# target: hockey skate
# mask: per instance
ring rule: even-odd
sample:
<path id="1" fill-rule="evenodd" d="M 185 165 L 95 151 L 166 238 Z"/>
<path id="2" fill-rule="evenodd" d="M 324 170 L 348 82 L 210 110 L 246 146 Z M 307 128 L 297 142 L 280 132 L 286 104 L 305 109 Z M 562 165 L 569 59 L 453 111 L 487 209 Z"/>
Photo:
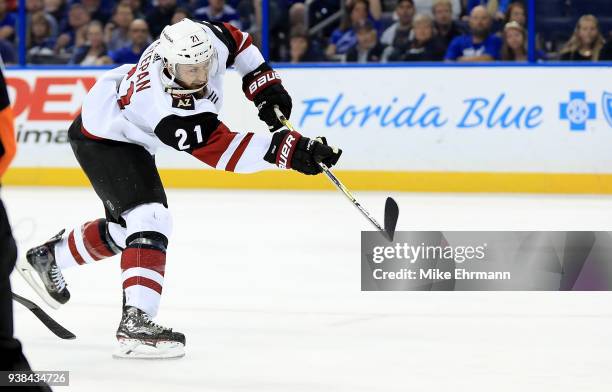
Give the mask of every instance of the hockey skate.
<path id="1" fill-rule="evenodd" d="M 28 283 L 46 303 L 54 309 L 58 309 L 61 305 L 66 303 L 70 298 L 70 294 L 61 271 L 56 262 L 54 249 L 56 243 L 60 241 L 65 230 L 62 231 L 43 244 L 28 250 L 25 258 L 20 258 L 17 262 L 17 270 Z"/>
<path id="2" fill-rule="evenodd" d="M 123 315 L 116 336 L 119 343 L 119 348 L 114 352 L 113 357 L 118 358 L 153 359 L 161 359 L 176 358 L 184 356 L 185 336 L 181 333 L 172 331 L 172 329 L 161 326 L 151 321 L 150 316 L 145 312 L 135 307 L 129 306 L 124 306 Z"/>

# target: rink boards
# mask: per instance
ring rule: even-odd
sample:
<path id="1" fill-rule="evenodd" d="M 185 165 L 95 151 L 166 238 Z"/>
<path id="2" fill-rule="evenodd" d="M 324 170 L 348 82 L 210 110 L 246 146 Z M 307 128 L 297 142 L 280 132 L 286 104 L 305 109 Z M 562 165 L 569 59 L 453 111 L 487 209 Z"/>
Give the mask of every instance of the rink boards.
<path id="1" fill-rule="evenodd" d="M 337 67 L 279 68 L 294 105 L 291 121 L 308 136 L 323 135 L 344 151 L 337 173 L 351 188 L 368 190 L 571 193 L 612 193 L 612 84 L 612 67 L 521 67 L 497 66 L 493 67 Z M 32 185 L 87 185 L 87 180 L 81 172 L 67 143 L 66 130 L 76 114 L 87 91 L 105 70 L 49 70 L 13 69 L 6 72 L 15 114 L 19 151 L 13 166 L 4 179 L 5 184 Z M 157 161 L 166 185 L 173 187 L 197 187 L 265 189 L 332 189 L 324 178 L 303 176 L 278 170 L 246 175 L 214 171 L 186 154 L 167 149 L 158 154 Z M 258 120 L 254 106 L 243 96 L 239 74 L 229 70 L 225 80 L 224 103 L 220 117 L 232 130 L 267 132 L 265 125 Z"/>

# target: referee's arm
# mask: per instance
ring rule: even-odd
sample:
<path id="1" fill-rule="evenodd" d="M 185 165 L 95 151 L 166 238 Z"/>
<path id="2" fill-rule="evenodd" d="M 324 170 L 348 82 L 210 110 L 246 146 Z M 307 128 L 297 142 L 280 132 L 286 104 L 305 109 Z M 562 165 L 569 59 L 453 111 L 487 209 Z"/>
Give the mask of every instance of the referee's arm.
<path id="1" fill-rule="evenodd" d="M 15 155 L 17 146 L 15 138 L 13 113 L 11 107 L 6 84 L 3 73 L 0 71 L 0 178 L 4 174 Z"/>

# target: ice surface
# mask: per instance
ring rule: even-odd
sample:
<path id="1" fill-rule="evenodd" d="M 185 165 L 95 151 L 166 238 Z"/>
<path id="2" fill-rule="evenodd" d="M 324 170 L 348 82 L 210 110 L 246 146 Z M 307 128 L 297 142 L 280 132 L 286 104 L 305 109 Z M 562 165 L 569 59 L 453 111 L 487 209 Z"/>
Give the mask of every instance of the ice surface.
<path id="1" fill-rule="evenodd" d="M 57 391 L 263 391 L 547 391 L 609 391 L 612 384 L 612 295 L 608 293 L 574 293 L 360 292 L 360 230 L 371 230 L 366 220 L 337 192 L 263 192 L 192 190 L 168 190 L 169 202 L 174 215 L 174 233 L 169 246 L 164 292 L 158 321 L 187 334 L 186 358 L 169 361 L 131 361 L 111 359 L 120 312 L 121 288 L 118 257 L 64 271 L 73 299 L 59 311 L 44 309 L 78 336 L 73 342 L 56 338 L 27 310 L 15 303 L 16 332 L 33 367 L 39 370 L 70 370 L 70 388 L 55 387 Z M 588 196 L 458 195 L 404 194 L 392 194 L 401 207 L 398 230 L 495 230 L 530 229 L 553 230 L 612 230 L 612 198 Z M 29 188 L 4 188 L 2 192 L 22 252 L 62 229 L 102 216 L 101 204 L 91 189 Z M 381 220 L 386 193 L 357 192 L 358 199 Z M 42 304 L 17 273 L 11 276 L 15 291 Z"/>

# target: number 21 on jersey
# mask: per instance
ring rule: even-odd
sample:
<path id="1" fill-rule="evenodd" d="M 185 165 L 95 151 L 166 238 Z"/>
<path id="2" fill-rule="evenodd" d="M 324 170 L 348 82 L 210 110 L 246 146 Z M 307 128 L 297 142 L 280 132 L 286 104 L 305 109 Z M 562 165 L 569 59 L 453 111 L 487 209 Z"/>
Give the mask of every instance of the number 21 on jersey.
<path id="1" fill-rule="evenodd" d="M 187 143 L 188 137 L 188 132 L 184 129 L 177 129 L 174 135 L 178 138 L 177 143 L 179 150 L 186 150 L 192 147 Z M 203 143 L 203 138 L 201 129 L 201 125 L 196 125 L 193 131 L 196 136 L 197 144 Z"/>

